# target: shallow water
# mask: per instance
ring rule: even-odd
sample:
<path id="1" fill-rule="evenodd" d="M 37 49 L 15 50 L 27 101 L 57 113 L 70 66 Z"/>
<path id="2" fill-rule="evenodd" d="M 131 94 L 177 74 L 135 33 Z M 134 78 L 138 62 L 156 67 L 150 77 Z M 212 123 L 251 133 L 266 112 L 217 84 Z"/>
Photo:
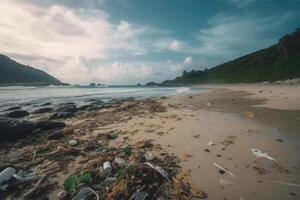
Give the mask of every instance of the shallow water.
<path id="1" fill-rule="evenodd" d="M 44 87 L 28 87 L 14 86 L 12 87 L 0 87 L 0 107 L 4 107 L 14 105 L 38 104 L 49 103 L 59 103 L 69 101 L 75 101 L 78 103 L 83 102 L 89 99 L 98 98 L 105 101 L 106 100 L 133 97 L 137 98 L 154 97 L 166 96 L 175 95 L 181 93 L 192 93 L 200 90 L 205 91 L 205 89 L 196 88 L 180 87 L 137 87 L 133 86 L 115 87 L 69 87 L 71 86 L 57 87 L 52 86 Z"/>

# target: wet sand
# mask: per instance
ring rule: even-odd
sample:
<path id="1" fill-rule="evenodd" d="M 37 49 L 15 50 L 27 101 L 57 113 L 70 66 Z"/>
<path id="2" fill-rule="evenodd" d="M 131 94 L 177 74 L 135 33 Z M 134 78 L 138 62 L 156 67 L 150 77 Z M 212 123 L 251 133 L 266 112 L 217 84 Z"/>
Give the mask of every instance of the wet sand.
<path id="1" fill-rule="evenodd" d="M 63 189 L 63 184 L 66 178 L 90 162 L 100 161 L 85 153 L 61 159 L 53 159 L 42 154 L 68 148 L 68 141 L 73 138 L 81 142 L 77 147 L 85 151 L 88 144 L 95 141 L 100 145 L 107 144 L 112 147 L 121 148 L 129 144 L 134 147 L 138 141 L 152 139 L 154 144 L 161 145 L 162 149 L 180 158 L 180 164 L 184 170 L 190 172 L 192 181 L 209 195 L 207 199 L 236 199 L 240 200 L 257 199 L 261 200 L 270 199 L 299 199 L 300 195 L 300 132 L 300 115 L 299 86 L 257 85 L 207 85 L 195 87 L 203 87 L 211 90 L 205 93 L 185 94 L 152 100 L 129 100 L 116 104 L 112 103 L 109 107 L 98 110 L 80 113 L 71 118 L 63 120 L 68 126 L 63 130 L 64 137 L 57 140 L 47 140 L 45 135 L 33 140 L 27 140 L 13 144 L 6 144 L 8 148 L 2 149 L 1 163 L 14 156 L 22 156 L 13 162 L 22 167 L 32 165 L 33 152 L 36 151 L 36 157 L 34 161 L 42 164 L 41 174 L 51 170 L 55 173 L 48 179 L 56 186 L 48 191 L 50 199 L 57 199 L 57 192 Z M 256 157 L 251 150 L 253 147 L 269 154 L 276 161 Z M 101 141 L 98 134 L 118 134 L 117 138 Z M 31 116 L 31 120 L 45 117 L 44 114 Z M 159 156 L 160 152 L 153 151 L 154 155 Z M 225 170 L 220 169 L 221 165 Z"/>
<path id="2" fill-rule="evenodd" d="M 300 184 L 300 158 L 299 154 L 300 144 L 300 128 L 299 91 L 299 86 L 285 86 L 279 91 L 283 97 L 288 96 L 289 100 L 285 98 L 271 99 L 270 92 L 278 92 L 278 86 L 268 86 L 262 87 L 254 86 L 213 86 L 205 86 L 212 90 L 207 93 L 175 96 L 161 101 L 170 105 L 168 111 L 145 118 L 135 117 L 126 123 L 111 126 L 111 130 L 120 130 L 131 133 L 129 137 L 132 142 L 145 139 L 152 139 L 168 151 L 182 158 L 181 164 L 185 170 L 190 170 L 192 180 L 208 194 L 208 199 L 296 199 L 300 197 L 300 185 L 291 186 L 280 184 L 275 181 L 282 181 L 291 183 Z M 272 161 L 265 158 L 258 158 L 251 152 L 251 148 L 259 149 L 270 154 L 277 161 Z M 215 167 L 214 162 L 234 173 L 234 178 L 227 173 L 219 174 L 219 168 Z M 244 111 L 256 113 L 253 118 L 245 116 Z M 222 185 L 223 180 L 230 181 L 230 185 Z M 260 90 L 267 90 L 267 95 L 261 94 Z M 280 109 L 274 109 L 275 104 Z M 230 144 L 226 147 L 228 140 Z M 213 141 L 213 145 L 208 144 Z"/>

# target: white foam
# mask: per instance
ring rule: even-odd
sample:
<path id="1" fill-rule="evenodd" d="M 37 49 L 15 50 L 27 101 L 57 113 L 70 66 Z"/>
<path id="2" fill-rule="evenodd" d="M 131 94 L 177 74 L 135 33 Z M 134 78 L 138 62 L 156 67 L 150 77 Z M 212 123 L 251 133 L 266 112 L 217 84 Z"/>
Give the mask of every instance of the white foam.
<path id="1" fill-rule="evenodd" d="M 186 92 L 190 91 L 190 88 L 185 87 L 181 87 L 177 89 L 176 92 L 180 94 L 182 93 L 186 93 Z"/>

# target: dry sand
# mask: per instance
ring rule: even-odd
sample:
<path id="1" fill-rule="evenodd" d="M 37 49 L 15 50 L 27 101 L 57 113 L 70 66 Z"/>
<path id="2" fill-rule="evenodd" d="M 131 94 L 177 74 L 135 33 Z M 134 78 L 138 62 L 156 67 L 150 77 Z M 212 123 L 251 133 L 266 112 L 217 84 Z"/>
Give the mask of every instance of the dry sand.
<path id="1" fill-rule="evenodd" d="M 283 185 L 280 181 L 296 184 L 300 184 L 300 150 L 300 93 L 299 86 L 255 85 L 209 85 L 203 87 L 211 89 L 208 93 L 175 96 L 161 101 L 169 105 L 167 112 L 145 117 L 135 117 L 127 122 L 108 126 L 108 130 L 123 131 L 129 138 L 128 142 L 134 144 L 137 140 L 152 139 L 157 143 L 161 144 L 164 149 L 181 157 L 181 164 L 185 170 L 190 170 L 192 179 L 196 184 L 208 194 L 208 199 L 281 199 L 300 199 L 300 185 Z M 257 157 L 251 152 L 251 148 L 259 149 L 264 152 L 268 152 L 276 161 Z M 227 173 L 221 174 L 215 163 L 229 170 L 234 177 Z M 255 117 L 246 117 L 245 111 L 255 113 Z M 120 138 L 112 144 L 118 145 L 122 138 Z M 229 184 L 222 185 L 223 181 Z M 209 145 L 210 141 L 214 145 Z"/>

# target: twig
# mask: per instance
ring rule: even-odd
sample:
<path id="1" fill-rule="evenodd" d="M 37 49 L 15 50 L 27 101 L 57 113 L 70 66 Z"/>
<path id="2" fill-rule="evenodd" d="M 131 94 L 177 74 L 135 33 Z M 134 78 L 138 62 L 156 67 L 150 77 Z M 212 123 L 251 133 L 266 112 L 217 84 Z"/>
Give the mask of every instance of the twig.
<path id="1" fill-rule="evenodd" d="M 45 175 L 41 176 L 40 180 L 37 182 L 35 186 L 23 195 L 19 200 L 23 200 L 27 199 L 38 189 L 40 185 L 44 180 L 48 174 L 43 174 Z"/>
<path id="2" fill-rule="evenodd" d="M 37 152 L 35 149 L 31 163 L 33 163 L 35 159 Z"/>

